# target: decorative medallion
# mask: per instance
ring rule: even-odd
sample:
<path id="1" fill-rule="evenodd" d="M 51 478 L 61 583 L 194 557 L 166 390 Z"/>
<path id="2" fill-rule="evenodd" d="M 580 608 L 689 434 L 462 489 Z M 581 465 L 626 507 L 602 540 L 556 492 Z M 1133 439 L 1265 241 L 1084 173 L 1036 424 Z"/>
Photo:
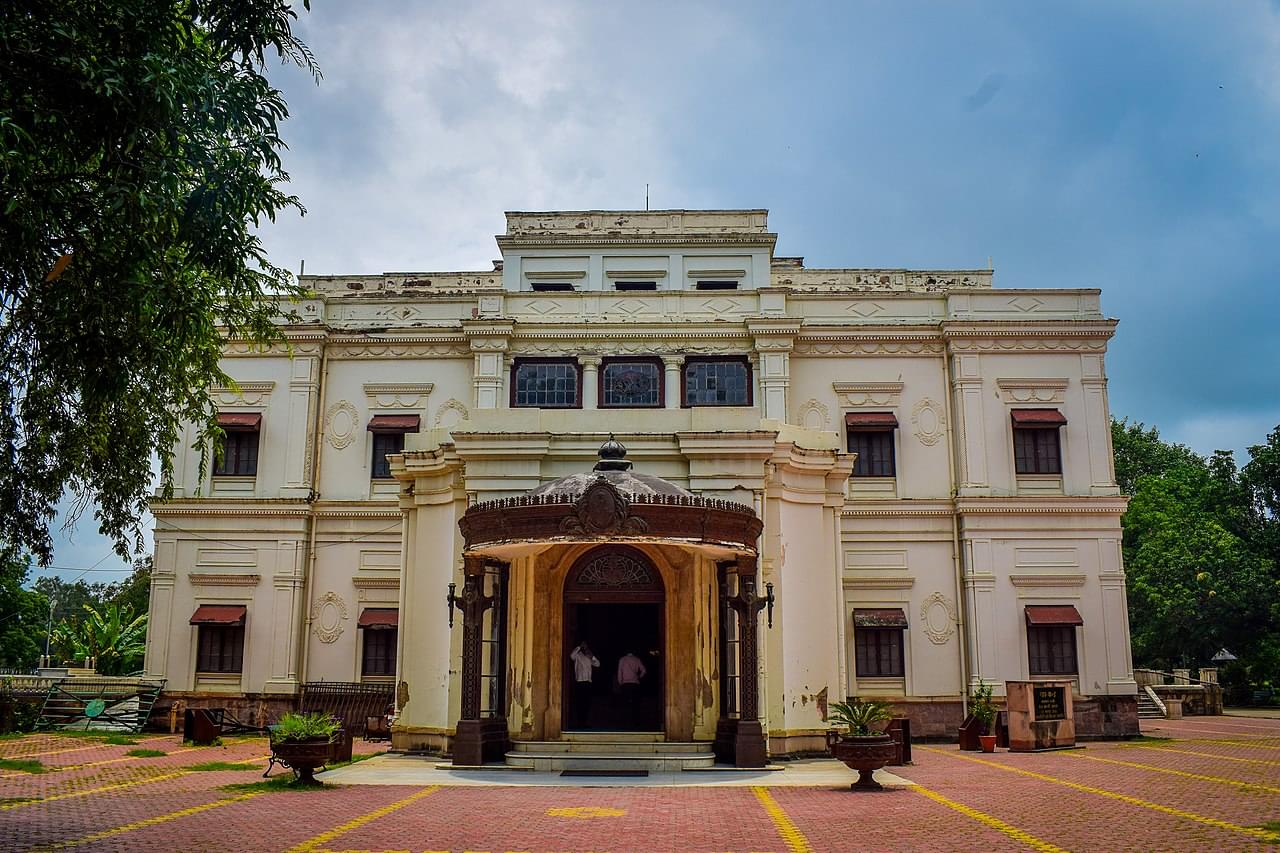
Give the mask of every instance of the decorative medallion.
<path id="1" fill-rule="evenodd" d="M 311 611 L 311 620 L 314 632 L 321 642 L 328 644 L 335 642 L 343 632 L 342 622 L 348 619 L 348 610 L 344 601 L 337 593 L 330 591 L 317 600 Z"/>
<path id="2" fill-rule="evenodd" d="M 926 598 L 922 604 L 920 611 L 924 633 L 931 642 L 938 645 L 945 644 L 955 632 L 956 614 L 954 606 L 950 600 L 940 592 L 935 592 Z"/>
<path id="3" fill-rule="evenodd" d="M 355 407 L 350 401 L 340 400 L 328 408 L 325 417 L 325 433 L 327 441 L 337 450 L 341 450 L 354 443 L 358 418 L 358 413 Z"/>
<path id="4" fill-rule="evenodd" d="M 462 422 L 469 419 L 469 412 L 466 406 L 456 399 L 449 399 L 438 408 L 435 415 L 435 426 L 450 429 Z"/>
<path id="5" fill-rule="evenodd" d="M 612 553 L 600 556 L 586 564 L 579 572 L 575 580 L 575 586 L 590 586 L 612 588 L 640 587 L 649 588 L 657 585 L 647 566 L 629 555 L 618 553 Z"/>
<path id="6" fill-rule="evenodd" d="M 798 408 L 799 425 L 807 429 L 824 430 L 829 427 L 829 410 L 827 406 L 812 397 Z"/>
<path id="7" fill-rule="evenodd" d="M 601 477 L 587 488 L 560 524 L 560 530 L 565 533 L 595 536 L 613 534 L 640 534 L 647 531 L 648 525 L 644 519 L 630 516 L 628 502 L 611 483 Z"/>
<path id="8" fill-rule="evenodd" d="M 920 442 L 927 446 L 933 446 L 941 440 L 945 433 L 946 420 L 942 405 L 928 398 L 922 398 L 913 408 L 911 417 L 914 433 Z"/>

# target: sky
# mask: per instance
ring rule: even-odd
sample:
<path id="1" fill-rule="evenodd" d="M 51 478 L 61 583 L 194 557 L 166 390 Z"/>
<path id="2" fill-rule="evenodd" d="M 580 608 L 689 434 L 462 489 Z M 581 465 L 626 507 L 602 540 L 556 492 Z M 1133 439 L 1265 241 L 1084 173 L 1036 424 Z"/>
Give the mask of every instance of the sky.
<path id="1" fill-rule="evenodd" d="M 653 208 L 768 208 L 779 256 L 801 255 L 814 267 L 994 268 L 997 288 L 1101 287 L 1104 313 L 1121 320 L 1107 359 L 1112 414 L 1158 426 L 1163 436 L 1206 454 L 1223 447 L 1244 454 L 1280 423 L 1280 59 L 1280 4 L 1264 2 L 933 3 L 563 2 L 459 3 L 314 0 L 297 25 L 324 72 L 319 84 L 297 69 L 271 67 L 293 113 L 283 128 L 292 188 L 309 211 L 263 228 L 263 240 L 277 265 L 319 274 L 489 269 L 506 210 L 643 208 L 647 183 Z M 86 515 L 72 532 L 59 531 L 55 565 L 98 568 L 85 579 L 112 580 L 123 565 Z"/>

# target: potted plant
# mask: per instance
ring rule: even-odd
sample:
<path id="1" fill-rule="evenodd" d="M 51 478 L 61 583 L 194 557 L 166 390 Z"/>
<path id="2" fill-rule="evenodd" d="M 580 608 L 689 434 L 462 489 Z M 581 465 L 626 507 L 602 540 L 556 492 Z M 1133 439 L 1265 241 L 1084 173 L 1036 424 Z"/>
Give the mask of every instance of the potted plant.
<path id="1" fill-rule="evenodd" d="M 315 769 L 337 761 L 346 734 L 340 722 L 322 711 L 309 714 L 288 713 L 282 716 L 278 724 L 269 728 L 273 759 L 294 771 L 296 777 L 295 784 L 304 786 L 322 784 L 313 776 Z"/>
<path id="2" fill-rule="evenodd" d="M 980 729 L 979 737 L 982 753 L 993 753 L 995 749 L 996 736 L 994 730 L 994 723 L 996 715 L 996 709 L 992 701 L 992 686 L 979 679 L 979 683 L 970 700 L 969 713 L 978 724 Z"/>
<path id="3" fill-rule="evenodd" d="M 851 769 L 858 771 L 860 779 L 851 785 L 851 790 L 881 790 L 882 786 L 873 777 L 874 771 L 888 765 L 896 756 L 896 747 L 891 737 L 882 731 L 883 725 L 893 718 L 892 707 L 886 703 L 871 701 L 863 701 L 855 698 L 851 701 L 834 703 L 830 708 L 828 719 L 843 725 L 846 729 L 832 747 L 834 755 Z"/>

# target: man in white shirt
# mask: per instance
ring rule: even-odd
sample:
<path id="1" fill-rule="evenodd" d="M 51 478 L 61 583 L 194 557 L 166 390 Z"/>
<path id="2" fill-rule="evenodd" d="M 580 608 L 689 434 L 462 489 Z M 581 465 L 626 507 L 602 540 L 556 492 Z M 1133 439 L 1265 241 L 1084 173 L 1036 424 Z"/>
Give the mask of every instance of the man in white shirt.
<path id="1" fill-rule="evenodd" d="M 572 683 L 572 718 L 570 725 L 577 728 L 585 728 L 589 720 L 589 715 L 592 698 L 592 687 L 593 669 L 600 667 L 600 661 L 595 657 L 585 639 L 577 645 L 570 655 L 574 668 L 574 679 Z"/>

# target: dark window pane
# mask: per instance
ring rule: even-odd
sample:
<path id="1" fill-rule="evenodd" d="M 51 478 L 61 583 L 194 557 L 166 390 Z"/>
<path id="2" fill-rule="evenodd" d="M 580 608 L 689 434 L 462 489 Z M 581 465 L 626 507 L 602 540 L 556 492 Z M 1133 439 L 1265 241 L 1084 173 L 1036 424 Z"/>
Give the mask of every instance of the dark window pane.
<path id="1" fill-rule="evenodd" d="M 568 292 L 574 290 L 573 284 L 566 282 L 555 282 L 533 281 L 531 285 L 532 290 L 536 292 Z"/>
<path id="2" fill-rule="evenodd" d="M 855 630 L 855 670 L 858 677 L 903 677 L 905 672 L 903 652 L 903 630 L 898 628 L 873 629 L 859 628 Z"/>
<path id="3" fill-rule="evenodd" d="M 646 361 L 631 362 L 606 362 L 602 369 L 601 376 L 602 388 L 601 407 L 656 407 L 662 405 L 661 390 L 661 369 L 657 363 Z"/>
<path id="4" fill-rule="evenodd" d="M 1029 673 L 1033 675 L 1075 675 L 1077 671 L 1076 646 L 1076 634 L 1074 626 L 1028 626 L 1028 651 Z"/>
<path id="5" fill-rule="evenodd" d="M 242 671 L 242 664 L 244 633 L 244 626 L 201 625 L 198 629 L 197 671 L 211 673 L 238 673 Z"/>
<path id="6" fill-rule="evenodd" d="M 556 361 L 552 362 L 517 362 L 514 371 L 513 407 L 575 408 L 580 405 L 578 390 L 579 386 L 578 365 L 573 361 Z"/>
<path id="7" fill-rule="evenodd" d="M 362 676 L 389 676 L 395 674 L 395 663 L 398 629 L 364 629 L 362 664 Z"/>
<path id="8" fill-rule="evenodd" d="M 750 372 L 746 361 L 734 360 L 703 360 L 687 362 L 684 369 L 685 391 L 685 404 L 689 406 L 719 405 L 738 406 L 750 405 Z"/>
<path id="9" fill-rule="evenodd" d="M 1016 474 L 1061 474 L 1059 427 L 1049 428 L 1015 428 L 1013 431 Z"/>
<path id="10" fill-rule="evenodd" d="M 700 291 L 715 290 L 736 290 L 739 283 L 735 280 L 698 280 L 695 285 L 695 289 Z"/>
<path id="11" fill-rule="evenodd" d="M 391 479 L 391 474 L 387 455 L 401 453 L 404 448 L 405 437 L 403 432 L 373 432 L 372 437 L 372 479 Z"/>
<path id="12" fill-rule="evenodd" d="M 871 477 L 895 477 L 894 436 L 893 430 L 873 430 L 851 429 L 848 434 L 848 448 L 850 452 L 857 453 L 853 475 Z"/>
<path id="13" fill-rule="evenodd" d="M 227 430 L 224 435 L 222 458 L 216 462 L 213 472 L 214 476 L 256 476 L 259 435 L 258 430 Z"/>
<path id="14" fill-rule="evenodd" d="M 656 281 L 617 281 L 614 288 L 619 291 L 654 291 L 658 288 Z"/>

